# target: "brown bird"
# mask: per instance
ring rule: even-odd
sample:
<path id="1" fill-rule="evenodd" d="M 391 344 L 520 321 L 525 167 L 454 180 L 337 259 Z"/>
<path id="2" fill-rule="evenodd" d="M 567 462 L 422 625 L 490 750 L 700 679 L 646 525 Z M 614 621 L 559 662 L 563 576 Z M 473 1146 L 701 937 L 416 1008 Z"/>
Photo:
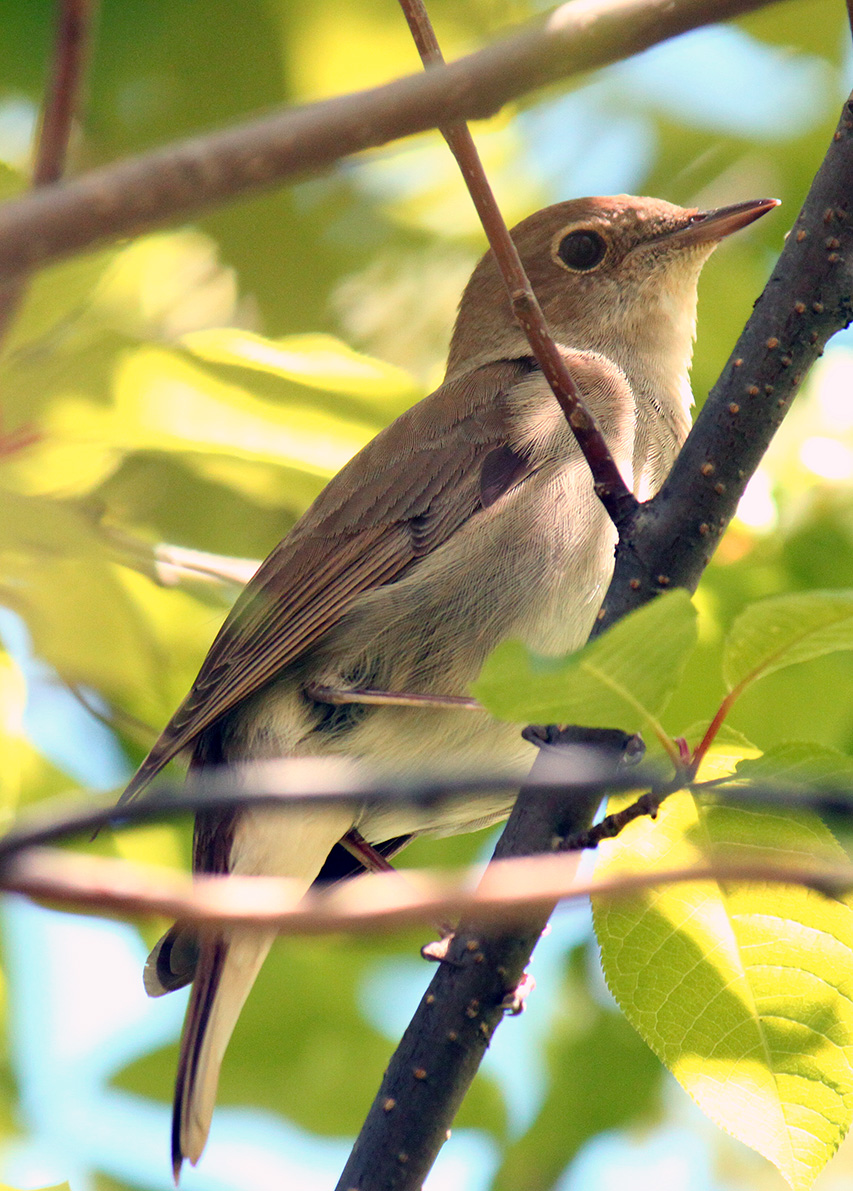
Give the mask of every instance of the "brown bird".
<path id="1" fill-rule="evenodd" d="M 616 534 L 594 492 L 589 470 L 511 312 L 491 253 L 476 266 L 462 297 L 443 385 L 392 423 L 345 466 L 258 570 L 222 626 L 190 692 L 131 781 L 122 800 L 135 796 L 174 756 L 191 747 L 191 768 L 286 757 L 347 756 L 413 775 L 442 761 L 494 770 L 498 765 L 525 774 L 534 753 L 515 725 L 440 703 L 442 697 L 465 696 L 489 652 L 503 639 L 517 638 L 542 655 L 562 655 L 585 642 L 611 574 Z M 654 199 L 621 196 L 564 202 L 536 212 L 512 232 L 549 327 L 630 488 L 642 499 L 659 489 L 688 431 L 692 399 L 688 382 L 700 268 L 721 239 L 772 209 L 777 200 L 756 200 L 709 212 L 682 208 Z M 145 983 L 152 996 L 194 982 L 182 1038 L 174 1106 L 172 1153 L 176 1179 L 185 1157 L 196 1163 L 207 1140 L 222 1058 L 240 1011 L 274 936 L 264 931 L 197 930 L 179 923 L 156 946 L 146 966 Z M 266 809 L 200 813 L 195 826 L 194 871 L 289 876 L 309 887 L 339 840 L 352 830 L 376 847 L 423 832 L 447 834 L 492 824 L 509 814 L 511 797 L 480 794 L 437 807 L 318 808 L 285 815 Z M 405 706 L 393 693 L 434 695 L 438 706 Z M 366 703 L 363 691 L 392 693 L 382 702 Z"/>

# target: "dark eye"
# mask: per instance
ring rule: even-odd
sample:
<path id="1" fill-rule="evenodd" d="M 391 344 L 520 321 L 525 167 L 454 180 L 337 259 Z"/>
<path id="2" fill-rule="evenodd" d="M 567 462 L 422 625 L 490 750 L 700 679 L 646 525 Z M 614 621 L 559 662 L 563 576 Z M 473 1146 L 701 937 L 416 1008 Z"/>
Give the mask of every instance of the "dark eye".
<path id="1" fill-rule="evenodd" d="M 590 270 L 598 264 L 604 256 L 606 251 L 606 244 L 603 238 L 596 232 L 589 230 L 576 230 L 566 235 L 560 242 L 557 249 L 557 254 L 563 263 L 571 269 L 582 271 Z"/>

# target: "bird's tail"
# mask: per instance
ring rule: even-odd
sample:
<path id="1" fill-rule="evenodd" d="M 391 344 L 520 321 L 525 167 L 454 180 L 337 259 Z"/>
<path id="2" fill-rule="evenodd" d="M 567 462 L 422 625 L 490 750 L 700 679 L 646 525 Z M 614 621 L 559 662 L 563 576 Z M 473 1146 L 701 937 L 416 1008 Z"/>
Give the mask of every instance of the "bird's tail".
<path id="1" fill-rule="evenodd" d="M 156 947 L 146 966 L 145 983 L 150 994 L 157 995 L 193 981 L 182 1037 L 173 1110 L 172 1159 L 176 1181 L 185 1157 L 195 1164 L 202 1153 L 210 1127 L 222 1059 L 241 1010 L 276 934 L 263 928 L 200 928 L 179 922 Z M 346 807 L 320 807 L 290 814 L 260 808 L 243 811 L 231 826 L 227 858 L 221 865 L 209 864 L 209 870 L 249 875 L 290 877 L 295 899 L 305 894 L 335 844 L 352 825 L 352 810 Z M 207 843 L 208 850 L 224 846 L 214 840 Z M 199 824 L 195 846 L 199 849 Z"/>
<path id="2" fill-rule="evenodd" d="M 202 937 L 181 1044 L 175 1091 L 172 1132 L 172 1163 L 176 1184 L 184 1158 L 195 1164 L 200 1156 L 207 1139 L 216 1097 L 220 1068 L 225 1051 L 241 1010 L 275 936 L 273 932 L 244 930 Z"/>

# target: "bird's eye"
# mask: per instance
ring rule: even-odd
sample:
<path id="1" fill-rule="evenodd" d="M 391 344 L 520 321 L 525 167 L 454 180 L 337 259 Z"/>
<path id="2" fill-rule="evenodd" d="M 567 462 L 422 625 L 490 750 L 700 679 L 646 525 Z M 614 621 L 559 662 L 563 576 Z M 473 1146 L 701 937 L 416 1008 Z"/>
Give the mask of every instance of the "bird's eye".
<path id="1" fill-rule="evenodd" d="M 598 265 L 603 258 L 607 247 L 605 241 L 597 232 L 590 230 L 577 230 L 569 233 L 560 240 L 556 251 L 560 261 L 570 269 L 580 271 L 588 271 Z"/>

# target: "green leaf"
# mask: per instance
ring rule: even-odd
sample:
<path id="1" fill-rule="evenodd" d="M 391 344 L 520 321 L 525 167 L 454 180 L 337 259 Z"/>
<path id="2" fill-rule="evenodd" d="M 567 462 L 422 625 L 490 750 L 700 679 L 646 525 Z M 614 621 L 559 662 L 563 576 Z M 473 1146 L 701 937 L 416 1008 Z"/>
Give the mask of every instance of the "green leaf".
<path id="1" fill-rule="evenodd" d="M 410 402 L 417 393 L 417 385 L 406 372 L 388 363 L 355 351 L 342 341 L 332 336 L 319 333 L 296 335 L 274 340 L 237 328 L 226 327 L 194 332 L 183 337 L 182 344 L 198 357 L 212 363 L 234 365 L 267 373 L 320 390 L 371 398 L 405 398 Z"/>
<path id="2" fill-rule="evenodd" d="M 54 440 L 117 452 L 139 450 L 195 453 L 284 466 L 328 479 L 372 437 L 365 423 L 330 415 L 303 402 L 283 405 L 260 400 L 242 387 L 220 381 L 190 359 L 171 350 L 143 346 L 125 355 L 114 371 L 114 407 L 106 409 L 82 398 L 69 396 L 56 402 L 44 424 Z"/>
<path id="3" fill-rule="evenodd" d="M 853 649 L 853 591 L 817 591 L 773 597 L 751 605 L 736 619 L 726 639 L 723 655 L 723 676 L 729 690 L 742 690 L 764 676 L 789 666 L 837 651 Z"/>
<path id="4" fill-rule="evenodd" d="M 812 742 L 791 742 L 768 749 L 761 757 L 744 759 L 737 764 L 733 780 L 743 779 L 756 782 L 773 782 L 819 788 L 838 787 L 849 789 L 853 780 L 853 758 L 835 749 Z"/>
<path id="5" fill-rule="evenodd" d="M 657 720 L 674 690 L 697 639 L 696 614 L 688 594 L 682 590 L 665 594 L 629 615 L 577 653 L 558 660 L 536 656 L 518 641 L 504 643 L 489 657 L 473 691 L 492 713 L 504 719 L 601 727 L 620 727 L 632 732 L 650 724 L 657 732 Z"/>
<path id="6" fill-rule="evenodd" d="M 847 904 L 792 884 L 701 882 L 662 886 L 624 900 L 594 899 L 594 916 L 607 983 L 631 1023 L 711 1119 L 774 1163 L 795 1191 L 808 1188 L 844 1138 L 853 1113 L 853 914 Z M 698 805 L 686 791 L 666 801 L 656 821 L 637 821 L 602 849 L 596 876 L 713 862 L 717 857 L 747 861 L 771 852 L 794 863 L 819 858 L 837 862 L 844 854 L 818 818 L 809 814 L 765 813 L 722 805 Z"/>

